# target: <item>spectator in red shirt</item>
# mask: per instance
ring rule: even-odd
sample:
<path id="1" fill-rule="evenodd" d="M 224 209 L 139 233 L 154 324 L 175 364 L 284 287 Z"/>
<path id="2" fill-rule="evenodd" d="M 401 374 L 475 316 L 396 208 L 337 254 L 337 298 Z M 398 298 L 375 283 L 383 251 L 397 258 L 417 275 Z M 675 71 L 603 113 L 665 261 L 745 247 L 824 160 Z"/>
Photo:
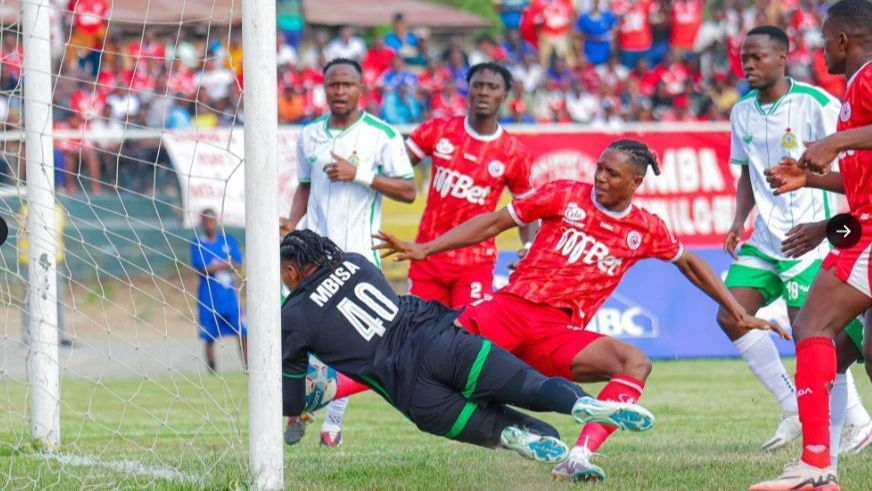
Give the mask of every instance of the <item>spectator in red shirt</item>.
<path id="1" fill-rule="evenodd" d="M 661 80 L 664 84 L 667 92 L 672 96 L 676 96 L 684 92 L 686 83 L 690 77 L 686 66 L 682 63 L 676 62 L 673 54 L 670 53 L 666 55 L 662 66 L 658 68 L 659 75 Z"/>
<path id="2" fill-rule="evenodd" d="M 22 48 L 19 43 L 20 41 L 17 36 L 8 31 L 3 38 L 2 49 L 0 52 L 0 70 L 9 73 L 10 77 L 16 82 L 20 79 L 23 60 L 23 55 Z"/>
<path id="3" fill-rule="evenodd" d="M 575 17 L 571 0 L 532 0 L 530 7 L 534 23 L 538 28 L 538 39 L 539 61 L 544 68 L 551 65 L 552 55 L 565 59 L 568 66 L 572 67 L 575 63 L 575 57 L 572 42 L 572 30 Z"/>
<path id="4" fill-rule="evenodd" d="M 670 14 L 671 24 L 671 31 L 670 44 L 672 49 L 677 51 L 680 57 L 684 52 L 692 50 L 699 30 L 702 24 L 703 18 L 703 4 L 701 0 L 675 0 L 671 2 Z"/>
<path id="5" fill-rule="evenodd" d="M 659 72 L 651 69 L 647 58 L 642 57 L 637 62 L 635 69 L 631 71 L 630 77 L 636 80 L 641 94 L 646 97 L 650 97 L 654 94 L 659 78 Z"/>
<path id="6" fill-rule="evenodd" d="M 619 29 L 618 43 L 622 64 L 629 68 L 636 67 L 640 59 L 647 56 L 653 45 L 653 37 L 652 28 L 649 17 L 652 3 L 648 0 L 619 0 L 613 4 L 613 9 L 621 18 Z"/>
<path id="7" fill-rule="evenodd" d="M 377 36 L 374 40 L 372 45 L 367 51 L 362 67 L 364 72 L 370 72 L 376 81 L 391 65 L 393 60 L 396 55 L 394 51 L 388 48 L 385 44 L 383 36 Z"/>
<path id="8" fill-rule="evenodd" d="M 435 59 L 431 59 L 426 69 L 418 75 L 418 89 L 421 93 L 422 100 L 430 100 L 436 94 L 440 93 L 445 85 L 449 81 L 453 81 L 450 73 L 445 69 L 441 60 Z"/>
<path id="9" fill-rule="evenodd" d="M 467 99 L 460 94 L 453 80 L 448 80 L 441 91 L 435 94 L 432 98 L 430 104 L 432 116 L 434 118 L 462 115 L 465 115 L 467 111 Z"/>
<path id="10" fill-rule="evenodd" d="M 846 88 L 846 81 L 844 76 L 838 75 L 832 75 L 828 72 L 822 50 L 817 49 L 813 56 L 813 72 L 816 85 L 822 88 L 835 97 L 841 99 L 844 95 Z"/>

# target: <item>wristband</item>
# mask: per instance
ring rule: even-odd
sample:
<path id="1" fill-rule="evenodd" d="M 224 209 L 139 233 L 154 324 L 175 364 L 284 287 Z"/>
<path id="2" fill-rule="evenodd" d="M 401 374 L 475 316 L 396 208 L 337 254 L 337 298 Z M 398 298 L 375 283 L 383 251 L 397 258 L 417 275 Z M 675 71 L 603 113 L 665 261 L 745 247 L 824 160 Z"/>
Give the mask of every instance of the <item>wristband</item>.
<path id="1" fill-rule="evenodd" d="M 361 168 L 363 167 L 358 167 L 356 170 L 355 176 L 353 180 L 354 182 L 366 187 L 370 187 L 376 175 L 372 170 Z"/>

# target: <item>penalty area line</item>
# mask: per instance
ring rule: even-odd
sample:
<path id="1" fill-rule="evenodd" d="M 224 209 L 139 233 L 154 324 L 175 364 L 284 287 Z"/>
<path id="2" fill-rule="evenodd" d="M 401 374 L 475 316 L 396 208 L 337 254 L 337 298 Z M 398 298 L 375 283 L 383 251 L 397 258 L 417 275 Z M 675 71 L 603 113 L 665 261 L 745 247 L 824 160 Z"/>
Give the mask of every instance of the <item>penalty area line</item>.
<path id="1" fill-rule="evenodd" d="M 75 455 L 58 452 L 45 452 L 36 455 L 46 460 L 53 460 L 65 465 L 93 467 L 103 468 L 129 475 L 136 475 L 163 479 L 169 481 L 194 484 L 203 484 L 203 478 L 183 472 L 173 468 L 164 466 L 148 466 L 132 460 L 114 460 L 106 461 L 84 455 Z"/>

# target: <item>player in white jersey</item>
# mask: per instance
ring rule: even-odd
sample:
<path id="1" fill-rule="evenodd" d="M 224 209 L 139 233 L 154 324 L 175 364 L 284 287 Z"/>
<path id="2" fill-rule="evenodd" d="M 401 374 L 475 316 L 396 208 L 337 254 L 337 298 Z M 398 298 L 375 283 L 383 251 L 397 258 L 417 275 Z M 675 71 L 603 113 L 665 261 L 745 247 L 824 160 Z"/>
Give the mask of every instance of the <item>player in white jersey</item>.
<path id="1" fill-rule="evenodd" d="M 295 194 L 289 218 L 282 223 L 283 231 L 293 230 L 305 215 L 305 228 L 330 239 L 346 252 L 358 253 L 370 259 L 373 264 L 380 267 L 380 257 L 373 249 L 373 235 L 379 231 L 381 222 L 382 196 L 408 203 L 413 202 L 416 196 L 413 171 L 401 134 L 384 121 L 358 108 L 362 84 L 362 68 L 356 61 L 337 57 L 324 67 L 324 87 L 330 113 L 311 122 L 302 129 L 297 143 L 297 158 L 299 186 Z M 342 398 L 329 404 L 321 432 L 321 444 L 332 448 L 341 444 L 341 424 L 349 398 Z M 285 437 L 286 443 L 292 444 L 302 438 L 305 425 L 296 418 L 290 418 Z"/>
<path id="2" fill-rule="evenodd" d="M 734 106 L 731 113 L 731 163 L 742 167 L 737 187 L 737 203 L 735 221 L 725 240 L 725 248 L 735 259 L 724 282 L 739 303 L 752 315 L 762 307 L 783 297 L 791 323 L 804 302 L 813 279 L 829 249 L 829 243 L 819 241 L 821 229 L 833 214 L 833 196 L 823 190 L 805 189 L 801 192 L 776 196 L 769 187 L 764 172 L 786 158 L 799 158 L 805 148 L 804 142 L 814 141 L 834 133 L 841 103 L 819 88 L 798 82 L 785 76 L 789 42 L 786 34 L 776 26 L 760 26 L 749 31 L 741 50 L 743 68 L 752 91 Z M 783 418 L 774 436 L 761 446 L 763 450 L 772 450 L 787 444 L 801 434 L 794 384 L 784 368 L 774 342 L 767 333 L 740 331 L 730 313 L 720 310 L 717 318 L 719 325 L 733 342 L 753 373 L 776 398 L 783 410 Z M 846 415 L 841 420 L 848 424 L 843 449 L 855 450 L 872 430 L 872 419 L 862 405 L 849 372 L 841 370 L 841 390 L 848 391 Z M 856 321 L 845 331 L 850 335 L 838 340 L 841 367 L 846 368 L 862 354 L 862 324 Z M 736 253 L 736 248 L 744 233 L 744 224 L 755 205 L 758 212 L 752 236 Z M 833 431 L 833 439 L 837 441 L 842 433 L 840 423 Z"/>

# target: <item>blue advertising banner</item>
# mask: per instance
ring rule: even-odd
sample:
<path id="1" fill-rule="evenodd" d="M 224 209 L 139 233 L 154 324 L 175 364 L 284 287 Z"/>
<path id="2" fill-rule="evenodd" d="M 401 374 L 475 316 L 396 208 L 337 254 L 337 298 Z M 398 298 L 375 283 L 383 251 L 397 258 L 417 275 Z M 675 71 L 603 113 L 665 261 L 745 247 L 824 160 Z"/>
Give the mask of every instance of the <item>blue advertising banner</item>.
<path id="1" fill-rule="evenodd" d="M 640 348 L 652 359 L 668 359 L 738 357 L 736 349 L 716 324 L 717 304 L 694 286 L 671 264 L 656 260 L 645 260 L 632 267 L 616 290 L 599 311 L 588 328 L 624 341 Z M 693 249 L 724 277 L 732 259 L 720 249 Z M 784 303 L 779 301 L 759 311 L 758 316 L 777 323 L 785 328 L 789 328 Z M 508 278 L 508 264 L 518 259 L 515 252 L 501 252 L 495 271 L 495 288 L 504 285 Z M 793 341 L 784 341 L 773 335 L 777 347 L 782 355 L 794 356 Z"/>

